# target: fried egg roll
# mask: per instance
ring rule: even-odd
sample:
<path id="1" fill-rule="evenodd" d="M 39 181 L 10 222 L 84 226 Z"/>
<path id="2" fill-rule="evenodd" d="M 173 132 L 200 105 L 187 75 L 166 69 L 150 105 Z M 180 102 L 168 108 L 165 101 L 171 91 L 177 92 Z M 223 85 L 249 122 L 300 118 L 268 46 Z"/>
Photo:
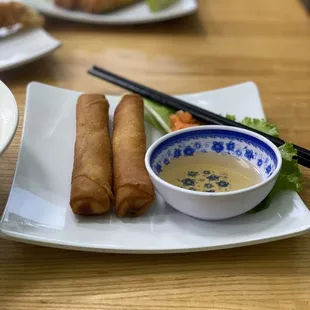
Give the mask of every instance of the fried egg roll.
<path id="1" fill-rule="evenodd" d="M 70 203 L 73 213 L 81 215 L 93 215 L 107 213 L 110 209 L 113 198 L 112 187 L 112 171 L 111 148 L 109 130 L 109 115 L 108 117 L 109 104 L 104 95 L 98 94 L 82 94 L 78 100 L 76 110 L 76 138 L 74 156 L 74 164 L 72 176 L 71 193 Z"/>
<path id="2" fill-rule="evenodd" d="M 133 217 L 139 216 L 146 212 L 154 200 L 155 196 L 155 192 L 144 163 L 144 159 L 146 151 L 146 137 L 144 125 L 144 105 L 141 97 L 133 94 L 129 94 L 124 96 L 115 111 L 114 118 L 114 126 L 112 143 L 113 157 L 114 189 L 116 214 L 122 217 L 126 216 Z"/>

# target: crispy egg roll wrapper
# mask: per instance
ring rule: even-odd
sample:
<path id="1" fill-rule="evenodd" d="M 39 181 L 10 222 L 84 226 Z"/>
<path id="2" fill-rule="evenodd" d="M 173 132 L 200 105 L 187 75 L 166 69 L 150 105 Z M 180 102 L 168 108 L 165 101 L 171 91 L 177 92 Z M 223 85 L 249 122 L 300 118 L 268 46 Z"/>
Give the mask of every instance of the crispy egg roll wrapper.
<path id="1" fill-rule="evenodd" d="M 117 215 L 122 217 L 127 216 L 133 217 L 141 215 L 146 212 L 148 208 L 153 202 L 155 198 L 155 192 L 144 163 L 144 159 L 146 151 L 146 137 L 144 125 L 144 105 L 141 97 L 133 94 L 129 94 L 124 96 L 115 111 L 114 118 L 114 125 L 112 146 L 113 152 L 114 193 L 115 195 L 115 207 Z"/>
<path id="2" fill-rule="evenodd" d="M 76 110 L 76 138 L 74 156 L 74 164 L 72 176 L 71 193 L 70 203 L 73 213 L 81 215 L 93 215 L 107 213 L 110 209 L 113 198 L 112 187 L 112 172 L 111 149 L 109 130 L 109 115 L 108 117 L 109 104 L 104 95 L 96 94 L 82 94 L 78 100 Z"/>

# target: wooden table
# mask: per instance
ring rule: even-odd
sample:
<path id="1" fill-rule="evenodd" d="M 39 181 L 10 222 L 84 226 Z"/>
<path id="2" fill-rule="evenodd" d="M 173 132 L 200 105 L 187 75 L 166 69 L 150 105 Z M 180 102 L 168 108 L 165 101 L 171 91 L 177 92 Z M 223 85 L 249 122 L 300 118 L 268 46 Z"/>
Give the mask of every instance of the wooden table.
<path id="1" fill-rule="evenodd" d="M 254 81 L 259 86 L 266 114 L 271 122 L 277 124 L 283 137 L 310 149 L 310 19 L 298 0 L 261 0 L 257 1 L 239 0 L 200 0 L 200 11 L 193 16 L 160 24 L 128 27 L 117 27 L 82 25 L 56 20 L 48 20 L 46 28 L 50 33 L 63 42 L 63 46 L 54 54 L 34 63 L 0 75 L 3 80 L 15 94 L 19 106 L 20 120 L 18 131 L 12 144 L 0 161 L 0 213 L 4 207 L 9 193 L 16 162 L 22 128 L 26 87 L 29 82 L 35 80 L 57 86 L 83 91 L 102 91 L 112 94 L 120 94 L 122 90 L 86 75 L 86 69 L 95 63 L 166 92 L 173 94 L 213 89 L 249 80 Z M 236 249 L 201 253 L 176 255 L 120 255 L 85 253 L 39 247 L 0 240 L 0 310 L 43 309 L 63 310 L 76 309 L 168 309 L 269 310 L 310 309 L 310 234 L 291 239 L 267 244 Z M 310 207 L 310 173 L 305 170 L 305 186 L 301 197 Z"/>

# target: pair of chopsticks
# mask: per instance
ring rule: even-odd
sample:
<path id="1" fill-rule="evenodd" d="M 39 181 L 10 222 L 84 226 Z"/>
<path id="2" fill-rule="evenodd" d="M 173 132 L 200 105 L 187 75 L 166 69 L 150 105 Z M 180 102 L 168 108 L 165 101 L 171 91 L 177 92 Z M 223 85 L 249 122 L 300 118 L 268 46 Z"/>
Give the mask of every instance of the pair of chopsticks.
<path id="1" fill-rule="evenodd" d="M 265 137 L 279 147 L 285 143 L 285 141 L 256 130 L 237 122 L 231 120 L 207 110 L 201 108 L 184 101 L 160 92 L 117 75 L 97 66 L 93 66 L 88 72 L 89 74 L 119 86 L 132 92 L 140 95 L 145 98 L 174 109 L 186 111 L 193 115 L 197 119 L 208 124 L 225 125 L 242 128 L 255 132 Z M 310 151 L 297 145 L 293 145 L 297 150 L 297 160 L 300 165 L 310 168 Z"/>

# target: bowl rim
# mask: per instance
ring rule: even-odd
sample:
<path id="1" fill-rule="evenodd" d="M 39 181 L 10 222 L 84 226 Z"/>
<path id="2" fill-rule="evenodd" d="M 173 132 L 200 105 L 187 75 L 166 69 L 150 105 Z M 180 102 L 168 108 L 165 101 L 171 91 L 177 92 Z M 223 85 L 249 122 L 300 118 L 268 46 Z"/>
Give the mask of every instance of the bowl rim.
<path id="1" fill-rule="evenodd" d="M 9 96 L 11 100 L 9 105 L 14 114 L 13 113 L 13 118 L 9 125 L 10 129 L 8 130 L 8 134 L 6 134 L 4 138 L 4 142 L 0 144 L 0 155 L 2 155 L 6 150 L 12 141 L 14 137 L 17 130 L 19 118 L 18 107 L 14 96 L 10 89 L 8 88 L 4 82 L 0 80 L 0 85 Z"/>
<path id="2" fill-rule="evenodd" d="M 154 142 L 148 149 L 145 156 L 145 165 L 149 175 L 164 186 L 172 190 L 176 190 L 183 193 L 201 196 L 221 197 L 226 196 L 239 194 L 248 192 L 254 190 L 263 186 L 271 182 L 278 177 L 280 170 L 282 166 L 282 157 L 278 147 L 262 135 L 256 133 L 246 129 L 235 127 L 223 125 L 203 125 L 199 126 L 191 127 L 169 133 L 163 136 Z M 206 192 L 194 191 L 176 186 L 158 177 L 151 167 L 150 162 L 151 157 L 154 150 L 162 143 L 171 137 L 179 135 L 184 133 L 193 131 L 198 130 L 221 130 L 232 131 L 242 133 L 246 135 L 254 137 L 258 139 L 269 146 L 274 152 L 276 156 L 277 160 L 277 165 L 275 170 L 272 176 L 252 186 L 236 190 L 225 192 Z"/>

